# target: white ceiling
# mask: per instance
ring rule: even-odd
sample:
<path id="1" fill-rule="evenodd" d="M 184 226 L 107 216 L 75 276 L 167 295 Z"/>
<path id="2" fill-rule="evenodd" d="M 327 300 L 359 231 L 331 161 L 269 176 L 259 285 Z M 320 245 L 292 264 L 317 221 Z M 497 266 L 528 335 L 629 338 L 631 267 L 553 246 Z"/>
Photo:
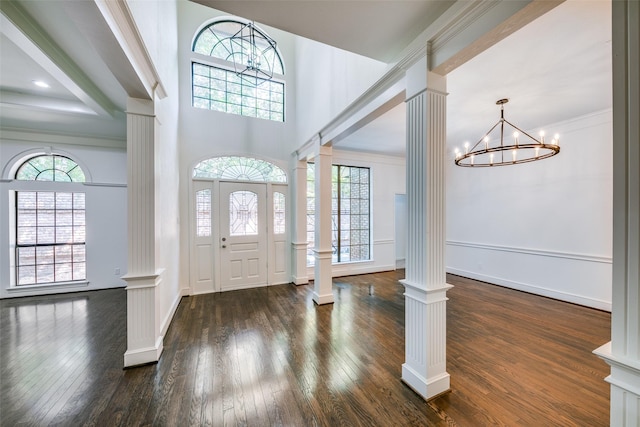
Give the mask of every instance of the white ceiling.
<path id="1" fill-rule="evenodd" d="M 612 107 L 611 59 L 611 6 L 609 1 L 589 1 L 569 0 L 503 40 L 447 75 L 447 136 L 450 149 L 456 145 L 460 147 L 468 140 L 473 146 L 500 118 L 499 108 L 495 103 L 498 99 L 509 98 L 510 102 L 505 105 L 505 117 L 525 131 Z M 394 155 L 405 155 L 405 113 L 403 103 L 337 144 L 337 148 L 381 152 Z"/>
<path id="2" fill-rule="evenodd" d="M 258 22 L 329 45 L 388 63 L 398 60 L 397 55 L 403 49 L 453 4 L 454 0 L 378 0 L 374 1 L 352 0 L 323 0 L 317 1 L 303 0 L 291 1 L 269 0 L 245 0 L 241 1 L 217 0 L 192 0 L 198 3 L 238 16 Z"/>
<path id="3" fill-rule="evenodd" d="M 478 139 L 500 116 L 494 101 L 506 97 L 512 100 L 506 107 L 506 117 L 525 130 L 611 107 L 611 30 L 610 1 L 569 0 L 447 75 L 448 99 L 448 130 L 449 142 Z M 88 31 L 98 32 L 97 36 L 106 39 L 105 26 L 93 3 L 70 0 L 28 1 L 22 0 L 17 2 L 86 75 L 115 108 L 116 113 L 108 117 L 87 114 L 87 105 L 50 71 L 4 35 L 7 29 L 3 22 L 0 40 L 0 118 L 3 127 L 37 129 L 65 133 L 74 128 L 77 133 L 112 138 L 124 138 L 126 128 L 123 114 L 116 112 L 125 110 L 126 92 L 108 68 L 117 69 L 119 65 L 105 61 L 87 35 Z M 347 50 L 379 59 L 389 60 L 450 5 L 452 1 L 371 1 L 293 0 L 229 1 L 197 0 L 202 3 Z M 405 114 L 402 103 L 337 144 L 340 148 L 404 155 Z M 35 79 L 47 80 L 52 88 L 43 91 L 32 84 Z"/>
<path id="4" fill-rule="evenodd" d="M 30 17 L 29 22 L 50 41 L 65 55 L 64 65 L 57 66 L 50 58 L 50 52 L 43 51 L 3 15 L 0 29 L 0 119 L 4 129 L 26 129 L 55 133 L 104 138 L 108 140 L 121 141 L 126 135 L 125 107 L 127 95 L 96 50 L 80 31 L 78 21 L 96 22 L 95 9 L 90 9 L 88 14 L 82 14 L 89 2 L 52 1 L 17 1 L 18 7 Z M 33 84 L 34 79 L 48 83 L 49 88 L 40 88 Z M 95 99 L 102 99 L 102 105 Z"/>

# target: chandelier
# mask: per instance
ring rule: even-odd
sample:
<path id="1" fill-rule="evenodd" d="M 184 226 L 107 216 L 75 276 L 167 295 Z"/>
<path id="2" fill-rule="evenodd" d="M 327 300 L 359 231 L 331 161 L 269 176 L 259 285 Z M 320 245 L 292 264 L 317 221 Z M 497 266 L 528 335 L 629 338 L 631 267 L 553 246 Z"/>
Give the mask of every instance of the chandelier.
<path id="1" fill-rule="evenodd" d="M 237 75 L 242 78 L 244 82 L 256 86 L 263 82 L 273 78 L 275 62 L 278 57 L 276 50 L 276 42 L 257 28 L 253 22 L 249 22 L 245 24 L 242 24 L 240 29 L 234 34 L 229 37 L 231 52 L 230 57 L 234 65 L 234 70 Z"/>
<path id="2" fill-rule="evenodd" d="M 558 154 L 560 150 L 559 143 L 559 137 L 557 133 L 550 143 L 545 143 L 545 136 L 544 131 L 540 131 L 540 139 L 538 140 L 511 123 L 504 118 L 504 106 L 509 99 L 500 99 L 495 104 L 500 105 L 501 115 L 500 120 L 471 148 L 468 142 L 464 144 L 464 153 L 456 147 L 455 152 L 455 165 L 469 167 L 485 167 L 509 165 L 524 163 L 545 159 Z M 514 128 L 513 139 L 505 140 L 505 124 Z M 490 134 L 499 127 L 499 139 Z"/>

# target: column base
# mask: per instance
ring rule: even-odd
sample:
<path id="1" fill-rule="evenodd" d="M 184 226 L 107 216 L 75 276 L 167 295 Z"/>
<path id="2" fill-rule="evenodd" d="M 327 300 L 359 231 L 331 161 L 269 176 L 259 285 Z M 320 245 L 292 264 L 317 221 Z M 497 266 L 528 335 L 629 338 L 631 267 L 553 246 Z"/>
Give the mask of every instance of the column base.
<path id="1" fill-rule="evenodd" d="M 593 353 L 603 359 L 611 368 L 611 374 L 604 379 L 611 385 L 610 398 L 610 426 L 640 426 L 640 361 L 627 359 L 612 354 L 611 342 L 610 342 L 593 351 Z"/>
<path id="2" fill-rule="evenodd" d="M 312 299 L 318 305 L 330 304 L 334 303 L 334 297 L 333 293 L 322 295 L 320 295 L 314 291 Z"/>
<path id="3" fill-rule="evenodd" d="M 293 283 L 297 286 L 306 285 L 309 283 L 309 280 L 307 276 L 293 276 L 292 279 Z"/>
<path id="4" fill-rule="evenodd" d="M 435 288 L 427 288 L 407 280 L 400 280 L 405 289 L 405 362 L 402 366 L 402 381 L 427 401 L 450 389 L 450 376 L 446 370 L 446 304 L 447 298 L 446 293 L 452 286 L 445 283 Z"/>
<path id="5" fill-rule="evenodd" d="M 129 367 L 153 363 L 158 361 L 163 350 L 163 337 L 160 330 L 160 320 L 158 314 L 158 298 L 157 293 L 158 287 L 162 280 L 163 268 L 152 274 L 129 274 L 122 277 L 127 283 L 127 349 L 124 356 L 124 366 Z"/>
<path id="6" fill-rule="evenodd" d="M 414 391 L 426 400 L 432 399 L 446 392 L 450 391 L 450 375 L 446 372 L 443 373 L 428 380 L 419 374 L 408 365 L 405 362 L 402 366 L 402 376 L 401 380 Z"/>
<path id="7" fill-rule="evenodd" d="M 124 367 L 129 368 L 148 364 L 157 363 L 163 351 L 163 339 L 159 337 L 154 347 L 142 348 L 134 350 L 127 350 L 124 355 Z"/>

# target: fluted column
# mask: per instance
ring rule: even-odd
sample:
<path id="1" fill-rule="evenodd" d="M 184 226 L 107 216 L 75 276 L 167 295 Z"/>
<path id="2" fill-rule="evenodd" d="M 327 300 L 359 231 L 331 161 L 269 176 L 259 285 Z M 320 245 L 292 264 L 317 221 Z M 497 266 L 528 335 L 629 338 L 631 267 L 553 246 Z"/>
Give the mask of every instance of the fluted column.
<path id="1" fill-rule="evenodd" d="M 308 284 L 307 265 L 307 223 L 307 164 L 306 160 L 295 160 L 295 165 L 293 169 L 293 188 L 292 192 L 294 200 L 293 224 L 292 237 L 292 280 L 294 284 L 299 285 Z"/>
<path id="2" fill-rule="evenodd" d="M 640 216 L 640 125 L 638 119 L 640 115 L 640 5 L 636 0 L 622 1 L 612 1 L 613 99 L 613 160 L 614 164 L 613 187 L 613 263 L 612 298 L 612 326 L 611 341 L 594 351 L 611 366 L 611 373 L 606 379 L 610 384 L 610 426 L 640 426 Z"/>
<path id="3" fill-rule="evenodd" d="M 452 287 L 446 283 L 445 258 L 445 202 L 446 78 L 427 71 L 426 58 L 407 70 L 407 98 L 406 102 L 407 130 L 406 170 L 407 176 L 407 229 L 408 239 L 404 285 L 405 289 L 405 361 L 402 367 L 402 380 L 427 400 L 449 389 L 449 375 L 446 371 L 446 291 Z"/>
<path id="4" fill-rule="evenodd" d="M 160 282 L 160 273 L 156 272 L 155 261 L 155 149 L 155 125 L 154 106 L 153 101 L 129 98 L 127 104 L 127 153 L 128 175 L 127 185 L 128 193 L 128 272 L 123 278 L 127 283 L 127 350 L 124 356 L 124 363 L 126 367 L 154 362 L 158 360 L 162 351 L 162 340 L 160 336 L 158 316 L 156 305 L 158 300 L 157 289 Z"/>
<path id="5" fill-rule="evenodd" d="M 321 145 L 317 154 L 314 159 L 315 167 L 315 253 L 314 286 L 313 299 L 316 304 L 321 305 L 335 302 L 332 288 L 332 238 L 331 207 L 332 199 L 331 195 L 332 151 L 331 147 Z"/>

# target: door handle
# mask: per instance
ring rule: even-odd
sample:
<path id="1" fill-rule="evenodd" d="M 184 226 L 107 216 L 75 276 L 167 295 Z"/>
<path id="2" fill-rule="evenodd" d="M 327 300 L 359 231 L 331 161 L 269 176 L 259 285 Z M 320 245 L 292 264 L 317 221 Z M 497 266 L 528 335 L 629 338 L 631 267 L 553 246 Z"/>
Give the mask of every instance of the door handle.
<path id="1" fill-rule="evenodd" d="M 222 245 L 222 248 L 226 248 L 226 245 Z"/>

